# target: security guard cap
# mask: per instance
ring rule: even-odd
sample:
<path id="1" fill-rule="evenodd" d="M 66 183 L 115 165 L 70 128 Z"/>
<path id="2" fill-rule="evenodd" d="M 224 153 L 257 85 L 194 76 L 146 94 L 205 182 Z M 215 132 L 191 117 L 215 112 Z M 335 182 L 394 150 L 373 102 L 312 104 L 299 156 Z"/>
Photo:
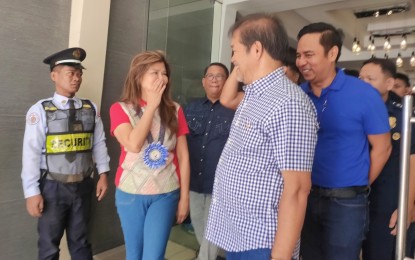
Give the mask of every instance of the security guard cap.
<path id="1" fill-rule="evenodd" d="M 72 48 L 66 49 L 51 55 L 44 59 L 43 62 L 50 65 L 51 72 L 53 68 L 58 65 L 65 65 L 75 67 L 81 69 L 86 69 L 82 66 L 81 62 L 85 59 L 86 55 L 86 53 L 84 49 L 78 47 Z"/>

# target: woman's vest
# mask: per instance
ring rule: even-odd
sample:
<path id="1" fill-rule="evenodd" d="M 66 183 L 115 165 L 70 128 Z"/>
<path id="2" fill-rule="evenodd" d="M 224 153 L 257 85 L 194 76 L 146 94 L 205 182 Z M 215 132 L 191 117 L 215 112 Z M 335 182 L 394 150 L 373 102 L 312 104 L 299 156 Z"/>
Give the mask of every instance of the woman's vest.
<path id="1" fill-rule="evenodd" d="M 94 106 L 89 100 L 82 100 L 82 107 L 75 110 L 74 117 L 70 120 L 70 109 L 64 110 L 58 109 L 51 100 L 41 102 L 46 114 L 47 131 L 46 136 L 46 154 L 47 172 L 52 178 L 62 182 L 67 182 L 82 181 L 83 178 L 90 176 L 94 168 L 92 157 L 92 151 L 94 140 L 95 117 L 96 113 Z M 64 175 L 73 175 L 71 179 Z"/>
<path id="2" fill-rule="evenodd" d="M 160 194 L 170 192 L 179 188 L 179 184 L 175 166 L 173 162 L 174 155 L 173 155 L 176 145 L 176 135 L 173 135 L 170 139 L 170 133 L 169 129 L 165 129 L 165 136 L 163 144 L 168 150 L 168 156 L 165 165 L 155 169 L 147 166 L 145 162 L 145 150 L 149 144 L 148 141 L 144 141 L 141 151 L 137 153 L 126 151 L 126 156 L 121 166 L 123 170 L 118 187 L 120 189 L 125 192 L 133 194 Z M 133 127 L 139 122 L 140 118 L 133 105 L 120 102 L 122 108 L 128 116 Z M 153 119 L 150 131 L 153 137 L 158 137 L 160 132 L 160 126 L 161 122 L 158 110 L 157 110 Z M 158 138 L 154 138 L 156 143 Z"/>

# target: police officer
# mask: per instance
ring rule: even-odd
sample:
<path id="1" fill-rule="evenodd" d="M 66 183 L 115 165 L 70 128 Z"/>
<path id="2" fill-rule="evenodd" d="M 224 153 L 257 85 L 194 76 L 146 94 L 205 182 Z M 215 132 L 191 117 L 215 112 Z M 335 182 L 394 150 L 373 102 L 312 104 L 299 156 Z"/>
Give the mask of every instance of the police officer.
<path id="1" fill-rule="evenodd" d="M 55 93 L 53 97 L 41 100 L 32 106 L 27 113 L 23 147 L 22 171 L 21 175 L 27 210 L 30 215 L 38 218 L 39 248 L 38 259 L 59 259 L 59 244 L 65 230 L 67 237 L 68 246 L 72 259 L 92 259 L 91 247 L 87 240 L 87 225 L 90 214 L 91 194 L 93 190 L 93 181 L 91 177 L 96 165 L 99 175 L 96 191 L 96 196 L 99 202 L 107 192 L 108 183 L 106 174 L 109 170 L 109 161 L 102 122 L 97 112 L 96 105 L 89 100 L 75 97 L 75 93 L 79 90 L 82 80 L 83 67 L 81 63 L 86 57 L 86 52 L 81 48 L 69 48 L 47 57 L 43 62 L 50 66 L 50 76 L 55 85 Z"/>
<path id="2" fill-rule="evenodd" d="M 373 58 L 364 62 L 360 72 L 360 78 L 369 83 L 379 91 L 384 101 L 388 111 L 392 146 L 392 151 L 390 157 L 384 167 L 379 176 L 371 185 L 371 192 L 369 197 L 370 205 L 370 216 L 369 229 L 366 240 L 363 244 L 363 260 L 390 260 L 394 258 L 396 227 L 396 211 L 398 203 L 399 187 L 400 148 L 402 128 L 402 105 L 396 101 L 395 94 L 391 91 L 394 84 L 394 77 L 396 73 L 396 68 L 393 62 L 389 60 Z M 412 138 L 410 162 L 410 185 L 408 209 L 412 213 L 412 208 L 415 197 L 415 129 L 412 129 Z M 409 221 L 412 215 L 408 215 Z M 413 253 L 407 256 L 413 257 Z M 411 248 L 410 244 L 407 248 Z"/>

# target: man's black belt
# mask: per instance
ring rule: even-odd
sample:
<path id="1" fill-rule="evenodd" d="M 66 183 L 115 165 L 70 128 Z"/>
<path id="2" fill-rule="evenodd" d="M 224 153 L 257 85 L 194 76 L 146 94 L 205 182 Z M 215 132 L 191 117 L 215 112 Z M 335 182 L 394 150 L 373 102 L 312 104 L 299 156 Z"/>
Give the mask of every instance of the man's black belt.
<path id="1" fill-rule="evenodd" d="M 333 198 L 353 198 L 357 196 L 359 194 L 366 193 L 370 190 L 368 186 L 355 186 L 339 188 L 326 188 L 314 185 L 313 185 L 311 189 L 311 194 L 322 197 Z"/>

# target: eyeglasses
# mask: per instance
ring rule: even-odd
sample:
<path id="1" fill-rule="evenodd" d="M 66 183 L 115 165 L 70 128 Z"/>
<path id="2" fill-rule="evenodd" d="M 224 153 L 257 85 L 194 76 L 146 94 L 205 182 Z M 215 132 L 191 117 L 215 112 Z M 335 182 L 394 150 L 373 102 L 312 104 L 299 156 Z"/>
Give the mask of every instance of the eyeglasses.
<path id="1" fill-rule="evenodd" d="M 206 78 L 211 81 L 215 78 L 215 79 L 220 81 L 225 79 L 226 76 L 222 74 L 218 74 L 216 75 L 212 74 L 209 74 L 205 75 L 205 77 Z"/>

